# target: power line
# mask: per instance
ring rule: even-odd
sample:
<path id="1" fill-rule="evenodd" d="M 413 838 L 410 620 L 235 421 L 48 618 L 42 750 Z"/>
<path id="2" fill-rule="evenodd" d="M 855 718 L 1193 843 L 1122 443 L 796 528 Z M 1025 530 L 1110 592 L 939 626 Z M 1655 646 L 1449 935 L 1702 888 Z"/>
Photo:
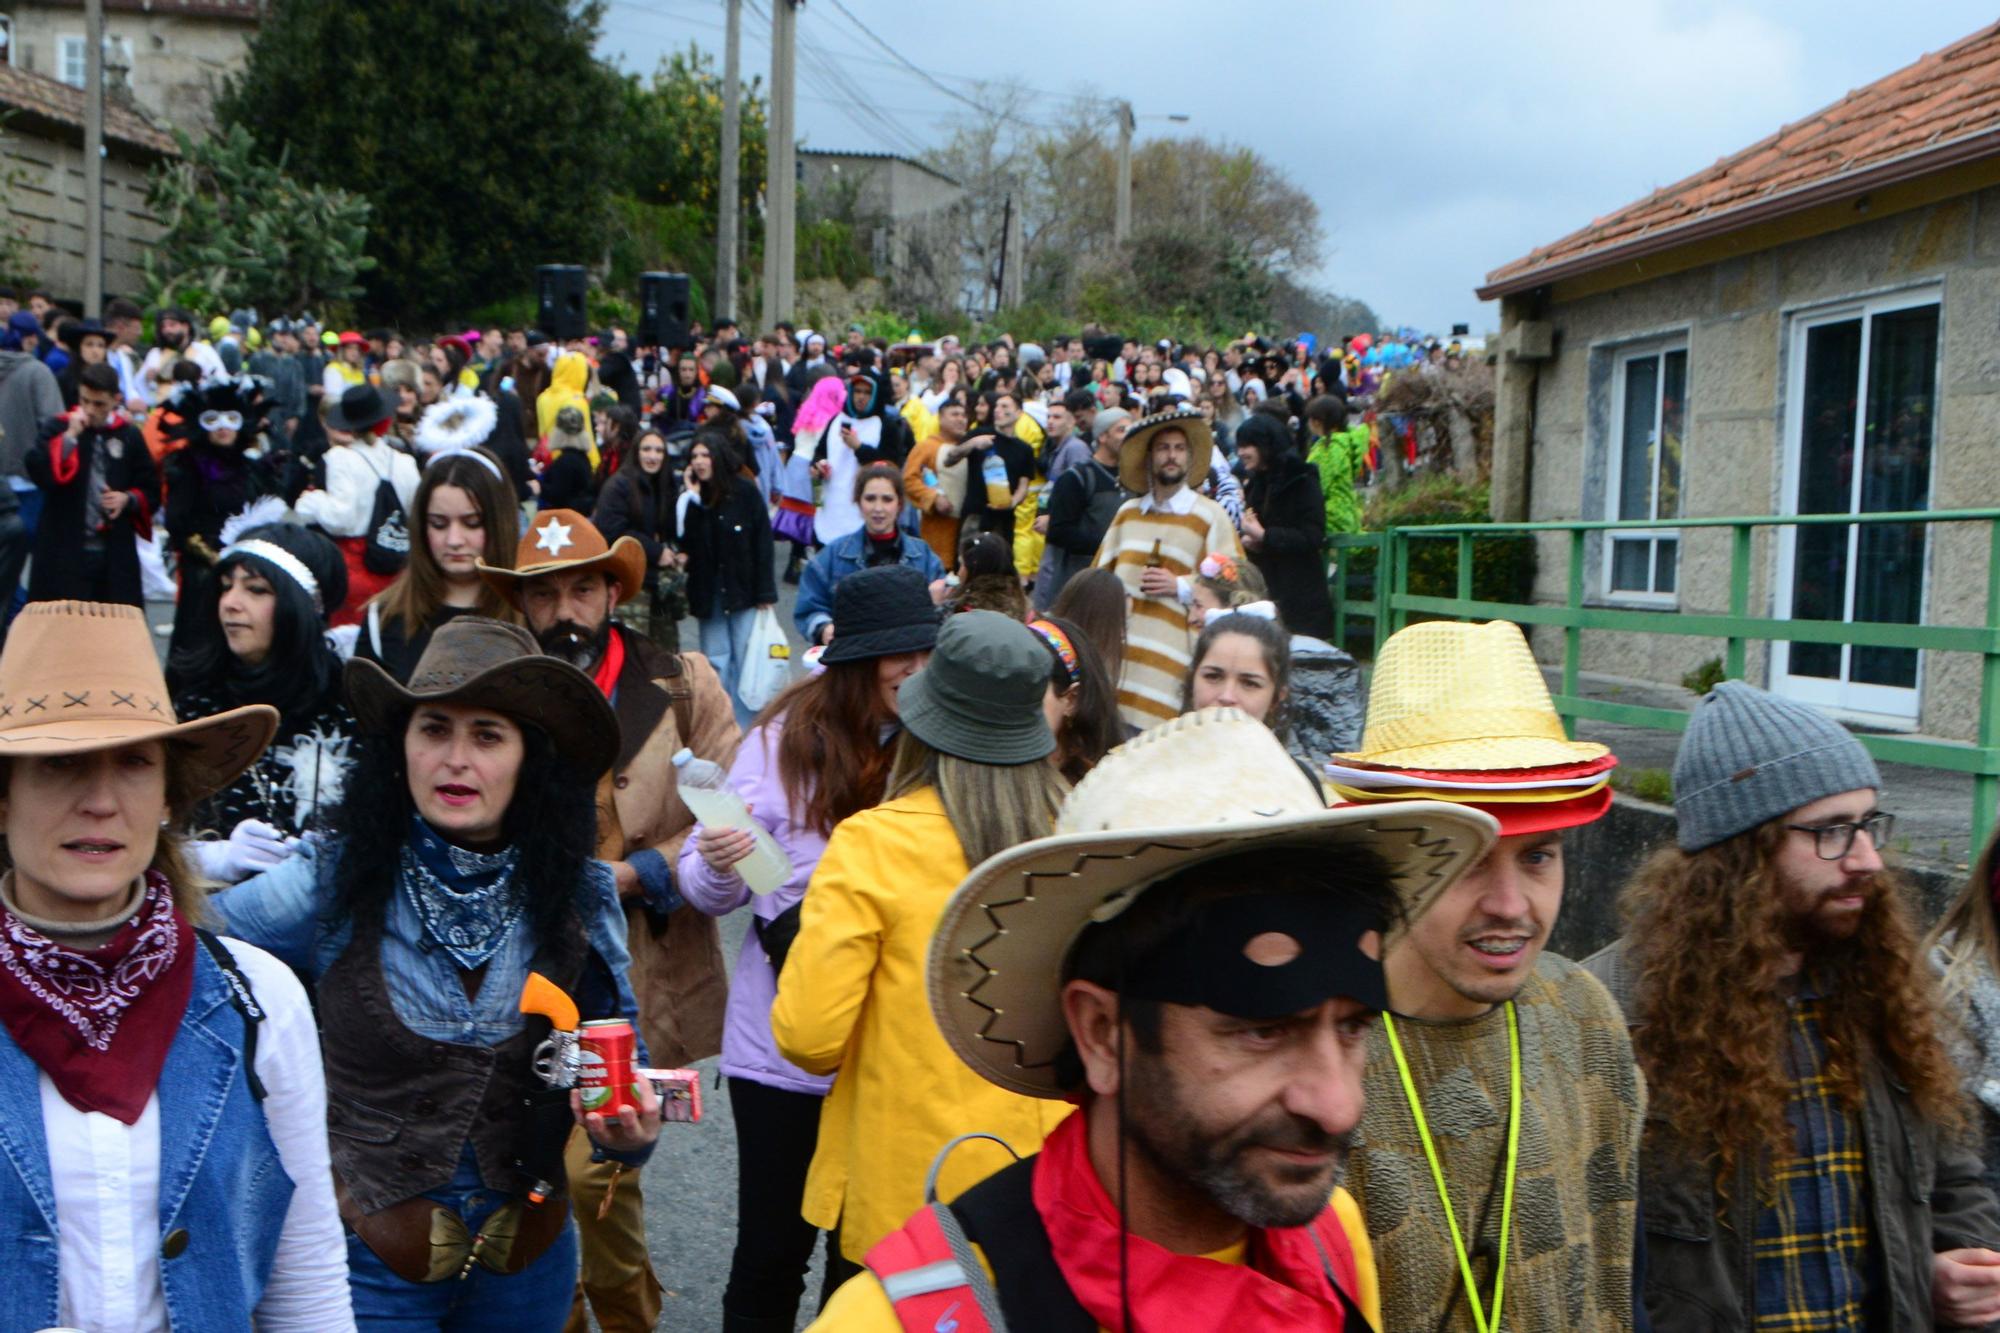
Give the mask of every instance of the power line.
<path id="1" fill-rule="evenodd" d="M 1010 120 L 1028 127 L 1047 130 L 1051 127 L 1015 113 L 988 107 L 978 101 L 963 94 L 939 80 L 903 55 L 864 23 L 840 0 L 830 0 L 831 4 L 872 42 L 890 56 L 894 62 L 938 91 L 989 117 Z"/>

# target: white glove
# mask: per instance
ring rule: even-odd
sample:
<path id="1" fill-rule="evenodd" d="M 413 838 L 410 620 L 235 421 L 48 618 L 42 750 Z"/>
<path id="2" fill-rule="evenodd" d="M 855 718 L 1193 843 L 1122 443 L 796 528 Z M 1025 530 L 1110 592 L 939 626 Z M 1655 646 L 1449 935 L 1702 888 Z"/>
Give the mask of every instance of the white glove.
<path id="1" fill-rule="evenodd" d="M 273 826 L 258 820 L 246 819 L 237 825 L 226 840 L 205 841 L 192 844 L 191 849 L 204 876 L 222 883 L 234 884 L 279 863 L 292 854 L 294 842 Z"/>

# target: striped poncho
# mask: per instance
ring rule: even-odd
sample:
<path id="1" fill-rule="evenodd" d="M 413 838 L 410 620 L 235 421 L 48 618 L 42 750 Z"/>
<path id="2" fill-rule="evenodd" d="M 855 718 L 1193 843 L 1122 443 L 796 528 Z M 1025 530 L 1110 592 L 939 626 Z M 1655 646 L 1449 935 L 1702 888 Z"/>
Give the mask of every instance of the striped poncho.
<path id="1" fill-rule="evenodd" d="M 1186 609 L 1175 596 L 1151 597 L 1140 592 L 1140 578 L 1159 544 L 1159 565 L 1176 576 L 1193 576 L 1205 555 L 1222 553 L 1241 560 L 1242 551 L 1234 525 L 1220 503 L 1183 488 L 1162 505 L 1151 494 L 1128 500 L 1118 509 L 1099 548 L 1094 564 L 1115 570 L 1131 596 L 1126 648 L 1118 695 L 1121 715 L 1126 724 L 1143 729 L 1178 715 L 1184 681 L 1191 662 L 1192 642 Z"/>

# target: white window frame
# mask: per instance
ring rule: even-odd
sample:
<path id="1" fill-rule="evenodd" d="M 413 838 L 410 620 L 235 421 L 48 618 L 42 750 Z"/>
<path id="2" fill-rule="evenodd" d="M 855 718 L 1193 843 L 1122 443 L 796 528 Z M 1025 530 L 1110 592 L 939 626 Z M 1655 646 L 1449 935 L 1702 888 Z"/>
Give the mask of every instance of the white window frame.
<path id="1" fill-rule="evenodd" d="M 4 52 L 5 60 L 0 62 L 9 67 L 15 67 L 19 64 L 14 38 L 14 26 L 12 14 L 0 14 L 0 52 Z"/>
<path id="2" fill-rule="evenodd" d="M 85 88 L 87 81 L 87 38 L 81 34 L 62 34 L 57 39 L 56 79 L 66 85 L 78 88 Z M 75 62 L 76 76 L 73 81 L 69 76 L 72 61 Z"/>
<path id="3" fill-rule="evenodd" d="M 1662 368 L 1659 383 L 1662 396 L 1654 408 L 1654 431 L 1656 438 L 1662 425 L 1665 356 L 1677 351 L 1689 356 L 1684 386 L 1688 402 L 1684 410 L 1681 488 L 1684 515 L 1688 455 L 1692 433 L 1692 392 L 1693 368 L 1686 331 L 1621 345 L 1611 350 L 1611 398 L 1606 445 L 1606 483 L 1603 518 L 1617 522 L 1624 464 L 1625 393 L 1629 362 L 1658 357 Z M 1657 583 L 1658 543 L 1668 540 L 1676 542 L 1674 592 L 1619 590 L 1614 587 L 1615 560 L 1620 538 L 1613 530 L 1604 532 L 1601 585 L 1606 602 L 1632 606 L 1671 609 L 1679 607 L 1681 532 L 1678 528 L 1652 530 L 1645 538 L 1625 537 L 1624 542 L 1646 541 L 1652 549 L 1649 584 Z M 1655 514 L 1659 508 L 1657 454 L 1651 502 Z"/>

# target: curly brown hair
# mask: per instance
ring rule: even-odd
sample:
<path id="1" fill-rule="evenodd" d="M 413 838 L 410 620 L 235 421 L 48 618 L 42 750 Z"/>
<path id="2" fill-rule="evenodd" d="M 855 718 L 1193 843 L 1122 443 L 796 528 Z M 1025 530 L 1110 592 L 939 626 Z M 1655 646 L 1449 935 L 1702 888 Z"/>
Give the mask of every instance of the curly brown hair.
<path id="1" fill-rule="evenodd" d="M 1786 830 L 1780 819 L 1698 852 L 1663 847 L 1644 864 L 1624 893 L 1627 963 L 1631 971 L 1634 1052 L 1648 1083 L 1653 1108 L 1680 1142 L 1711 1155 L 1724 1190 L 1738 1162 L 1784 1160 L 1794 1149 L 1786 1110 L 1791 1087 L 1784 1073 L 1786 959 L 1795 946 L 1773 865 Z M 1829 1087 L 1845 1107 L 1859 1109 L 1869 1060 L 1884 1061 L 1924 1117 L 1954 1129 L 1963 1123 L 1960 1078 L 1940 1035 L 1936 986 L 1921 954 L 1906 881 L 1891 869 L 1873 876 L 1861 923 L 1853 938 L 1816 947 L 1812 966 L 1828 983 L 1821 1019 Z"/>

